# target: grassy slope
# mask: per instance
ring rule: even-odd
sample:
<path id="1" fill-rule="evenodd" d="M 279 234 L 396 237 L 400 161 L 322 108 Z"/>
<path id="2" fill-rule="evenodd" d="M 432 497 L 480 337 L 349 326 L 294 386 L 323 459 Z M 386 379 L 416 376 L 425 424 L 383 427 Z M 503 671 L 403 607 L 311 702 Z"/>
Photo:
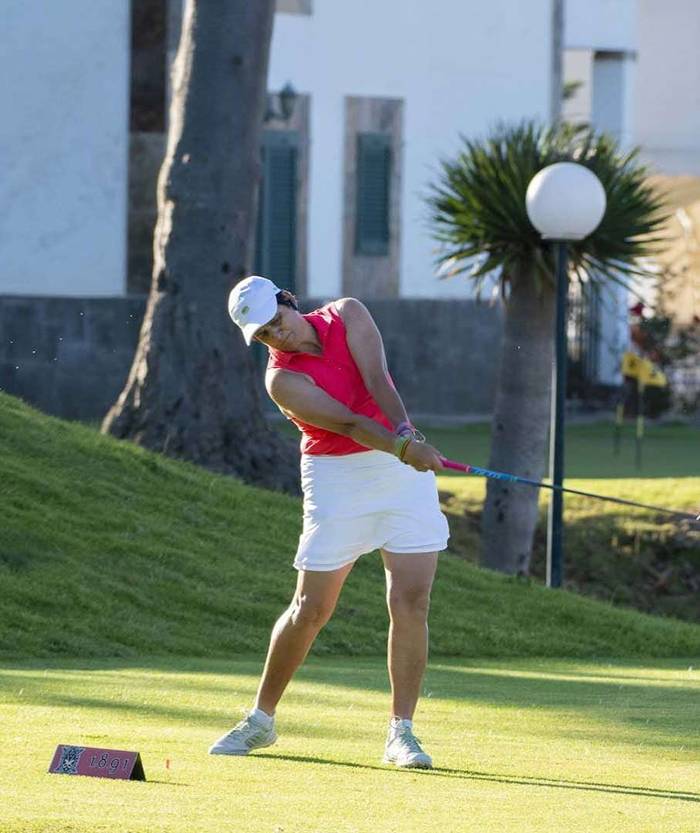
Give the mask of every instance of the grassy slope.
<path id="1" fill-rule="evenodd" d="M 565 577 L 567 587 L 598 599 L 665 616 L 700 622 L 700 535 L 658 513 L 624 507 L 591 499 L 566 496 L 565 505 Z M 452 548 L 465 559 L 476 564 L 480 550 L 480 522 L 485 486 L 483 479 L 442 477 L 438 481 L 443 508 L 450 520 Z M 602 493 L 661 506 L 668 505 L 691 509 L 699 504 L 700 478 L 682 478 L 579 480 L 567 480 L 568 485 L 587 491 Z M 545 570 L 548 494 L 540 495 L 540 516 L 534 544 L 531 573 L 537 580 L 544 581 Z"/>
<path id="2" fill-rule="evenodd" d="M 257 489 L 107 438 L 86 427 L 48 417 L 0 393 L 0 437 L 2 525 L 0 529 L 0 654 L 4 656 L 180 654 L 204 656 L 264 650 L 273 620 L 289 600 L 296 577 L 290 565 L 300 526 L 300 507 L 297 499 Z M 448 553 L 441 561 L 431 615 L 431 644 L 434 655 L 491 656 L 686 656 L 700 654 L 700 627 L 643 615 L 483 571 Z M 363 559 L 350 577 L 336 614 L 313 648 L 316 653 L 383 653 L 386 627 L 380 560 L 374 555 Z"/>
<path id="3" fill-rule="evenodd" d="M 700 531 L 693 532 L 660 513 L 641 511 L 604 502 L 569 496 L 565 497 L 565 585 L 588 596 L 660 615 L 700 623 Z M 641 472 L 635 468 L 633 425 L 625 424 L 619 456 L 612 453 L 613 426 L 609 422 L 567 425 L 566 448 L 567 486 L 691 512 L 700 510 L 700 428 L 687 425 L 671 424 L 653 425 L 647 430 Z M 476 564 L 480 551 L 480 520 L 486 481 L 450 472 L 438 478 L 443 507 L 450 517 L 453 551 Z M 483 423 L 447 428 L 424 427 L 430 441 L 448 457 L 478 465 L 488 465 L 491 427 Z M 531 576 L 543 582 L 545 574 L 547 510 L 550 493 L 541 492 L 540 519 L 534 542 Z M 296 429 L 284 421 L 278 425 L 285 434 L 296 435 Z"/>
<path id="4" fill-rule="evenodd" d="M 567 586 L 589 596 L 646 611 L 700 623 L 700 531 L 691 532 L 665 515 L 567 495 L 565 499 L 565 579 Z M 635 469 L 633 426 L 626 424 L 619 456 L 612 454 L 612 424 L 606 423 L 568 425 L 566 441 L 567 485 L 587 491 L 688 511 L 700 511 L 700 428 L 677 424 L 653 425 L 646 434 L 642 472 Z M 444 509 L 450 517 L 451 543 L 455 553 L 476 564 L 480 550 L 480 520 L 486 481 L 450 472 L 438 479 Z M 478 465 L 489 465 L 490 427 L 484 424 L 471 424 L 453 428 L 425 428 L 430 441 L 448 457 Z M 540 497 L 540 519 L 534 542 L 531 575 L 544 582 L 548 493 L 543 491 Z M 280 428 L 290 434 L 297 430 L 282 422 Z"/>

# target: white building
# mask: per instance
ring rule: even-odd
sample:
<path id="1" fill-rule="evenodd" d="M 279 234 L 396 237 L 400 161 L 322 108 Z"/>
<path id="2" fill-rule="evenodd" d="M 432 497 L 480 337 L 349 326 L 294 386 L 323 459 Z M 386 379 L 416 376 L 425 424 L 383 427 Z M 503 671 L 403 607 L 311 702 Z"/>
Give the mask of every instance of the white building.
<path id="1" fill-rule="evenodd" d="M 483 134 L 497 122 L 549 117 L 552 53 L 552 0 L 481 2 L 477 0 L 443 0 L 439 3 L 362 0 L 346 3 L 314 1 L 311 14 L 278 14 L 271 51 L 270 88 L 276 91 L 289 81 L 309 98 L 311 142 L 308 211 L 308 276 L 305 293 L 319 297 L 349 293 L 423 297 L 468 296 L 471 288 L 461 281 L 439 281 L 434 277 L 435 245 L 428 229 L 424 195 L 437 170 L 439 159 L 457 151 L 460 133 L 471 137 Z M 357 153 L 362 135 L 383 135 L 389 139 L 385 158 L 389 159 L 388 244 L 381 254 L 361 254 L 356 228 L 362 195 L 357 195 Z M 382 201 L 381 193 L 367 197 Z"/>
<path id="2" fill-rule="evenodd" d="M 569 120 L 586 122 L 617 137 L 625 147 L 641 147 L 641 159 L 659 173 L 674 176 L 680 175 L 693 176 L 700 176 L 700 6 L 697 0 L 634 0 L 604 0 L 598 4 L 597 14 L 590 15 L 590 4 L 567 0 L 564 64 L 564 81 L 579 84 L 574 96 L 565 102 L 562 115 Z M 606 384 L 619 381 L 619 355 L 628 342 L 627 293 L 618 287 L 612 287 L 594 296 L 597 307 L 595 353 L 591 358 L 596 379 Z M 640 293 L 649 296 L 649 287 L 639 286 Z"/>
<path id="3" fill-rule="evenodd" d="M 430 4 L 417 0 L 278 0 L 269 71 L 269 90 L 278 91 L 289 81 L 300 95 L 292 119 L 268 121 L 263 142 L 266 177 L 256 262 L 274 278 L 307 296 L 416 297 L 469 297 L 471 289 L 464 280 L 439 281 L 435 275 L 435 244 L 430 233 L 424 196 L 442 158 L 454 154 L 462 136 L 481 137 L 498 122 L 551 117 L 552 90 L 557 86 L 553 0 L 443 0 Z M 122 0 L 68 0 L 57 5 L 31 0 L 12 0 L 4 5 L 2 111 L 1 146 L 7 163 L 0 185 L 0 294 L 110 296 L 127 293 L 130 26 L 129 5 Z M 565 0 L 564 78 L 585 82 L 566 107 L 565 116 L 582 118 L 630 143 L 641 143 L 649 159 L 668 173 L 700 173 L 700 3 L 690 0 Z M 598 371 L 603 382 L 615 375 L 627 301 L 618 294 L 603 308 L 601 332 L 612 353 L 599 356 Z M 180 0 L 169 0 L 168 55 L 174 48 Z M 265 212 L 274 203 L 277 217 Z"/>
<path id="4" fill-rule="evenodd" d="M 123 295 L 126 284 L 126 257 L 129 84 L 129 4 L 121 0 L 67 0 L 58 4 L 33 0 L 9 0 L 2 5 L 2 46 L 0 50 L 0 113 L 0 155 L 4 162 L 0 183 L 0 294 L 29 295 Z"/>

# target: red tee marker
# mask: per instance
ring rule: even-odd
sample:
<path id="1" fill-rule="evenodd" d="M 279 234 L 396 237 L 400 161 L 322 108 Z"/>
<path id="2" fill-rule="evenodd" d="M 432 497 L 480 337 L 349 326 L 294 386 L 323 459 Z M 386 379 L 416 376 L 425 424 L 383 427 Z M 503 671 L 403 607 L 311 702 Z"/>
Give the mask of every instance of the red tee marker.
<path id="1" fill-rule="evenodd" d="M 115 779 L 146 781 L 145 775 L 139 753 L 130 751 L 67 745 L 58 745 L 48 772 L 53 773 L 99 777 L 103 777 Z"/>

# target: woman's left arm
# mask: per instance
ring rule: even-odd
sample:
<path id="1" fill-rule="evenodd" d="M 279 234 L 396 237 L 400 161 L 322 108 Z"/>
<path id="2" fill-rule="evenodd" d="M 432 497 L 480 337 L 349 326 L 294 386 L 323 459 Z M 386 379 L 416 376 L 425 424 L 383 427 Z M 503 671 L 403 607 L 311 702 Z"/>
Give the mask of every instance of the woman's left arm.
<path id="1" fill-rule="evenodd" d="M 335 302 L 335 306 L 342 318 L 346 328 L 346 337 L 348 346 L 368 390 L 383 412 L 395 427 L 408 419 L 404 404 L 390 379 L 381 335 L 370 313 L 361 302 L 353 298 L 342 298 Z"/>

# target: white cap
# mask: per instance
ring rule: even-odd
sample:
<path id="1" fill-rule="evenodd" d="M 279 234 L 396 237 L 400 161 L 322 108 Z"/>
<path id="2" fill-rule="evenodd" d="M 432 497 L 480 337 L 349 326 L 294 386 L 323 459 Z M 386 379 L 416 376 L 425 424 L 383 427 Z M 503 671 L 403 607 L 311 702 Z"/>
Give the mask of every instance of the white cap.
<path id="1" fill-rule="evenodd" d="M 259 276 L 251 276 L 241 281 L 231 290 L 228 300 L 228 312 L 233 321 L 241 328 L 246 344 L 250 345 L 256 331 L 274 318 L 278 308 L 276 296 L 281 290 L 269 279 Z"/>

